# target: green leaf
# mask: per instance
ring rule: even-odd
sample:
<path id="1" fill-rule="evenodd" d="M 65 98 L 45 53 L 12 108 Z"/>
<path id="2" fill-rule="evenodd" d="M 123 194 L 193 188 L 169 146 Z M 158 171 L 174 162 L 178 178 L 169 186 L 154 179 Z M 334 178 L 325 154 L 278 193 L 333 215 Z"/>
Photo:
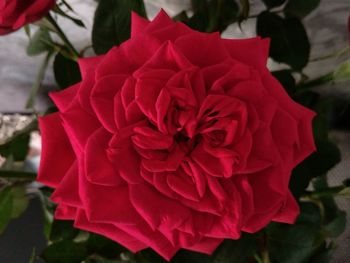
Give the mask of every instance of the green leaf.
<path id="1" fill-rule="evenodd" d="M 0 190 L 0 234 L 4 231 L 6 227 L 11 220 L 20 216 L 26 209 L 28 205 L 28 198 L 26 195 L 24 186 L 8 186 Z"/>
<path id="2" fill-rule="evenodd" d="M 300 70 L 305 67 L 308 62 L 310 51 L 310 44 L 303 24 L 297 19 L 292 17 L 288 18 L 283 18 L 273 13 L 266 11 L 260 13 L 257 19 L 257 34 L 262 37 L 267 37 L 271 38 L 271 42 L 270 55 L 275 61 L 288 64 L 295 70 Z"/>
<path id="3" fill-rule="evenodd" d="M 173 263 L 212 263 L 213 261 L 213 257 L 211 256 L 200 253 L 188 251 L 186 250 L 181 250 L 173 257 L 172 262 Z"/>
<path id="4" fill-rule="evenodd" d="M 309 263 L 329 263 L 333 254 L 334 250 L 333 248 L 329 248 L 328 249 L 326 241 L 325 243 L 321 245 L 311 258 Z"/>
<path id="5" fill-rule="evenodd" d="M 0 234 L 4 231 L 8 223 L 10 222 L 12 213 L 13 202 L 13 198 L 10 187 L 6 187 L 0 191 Z"/>
<path id="6" fill-rule="evenodd" d="M 12 155 L 15 161 L 22 161 L 26 158 L 28 150 L 29 144 L 30 135 L 29 132 L 28 133 L 24 133 L 16 135 L 3 145 L 0 145 L 0 153 L 1 155 L 6 157 Z"/>
<path id="7" fill-rule="evenodd" d="M 47 263 L 79 263 L 85 259 L 88 256 L 87 251 L 83 243 L 76 243 L 72 241 L 68 240 L 64 240 L 56 243 L 51 244 L 51 245 L 44 249 L 44 250 L 41 256 L 45 261 Z"/>
<path id="8" fill-rule="evenodd" d="M 89 254 L 100 254 L 108 258 L 115 258 L 119 257 L 120 253 L 128 251 L 127 249 L 115 242 L 111 240 L 100 235 L 94 234 L 95 233 L 90 233 L 87 242 L 87 249 L 89 252 Z"/>
<path id="9" fill-rule="evenodd" d="M 53 42 L 51 37 L 47 29 L 40 27 L 35 33 L 31 39 L 30 38 L 29 44 L 26 51 L 28 56 L 34 56 L 39 55 L 45 52 L 51 52 L 53 49 Z"/>
<path id="10" fill-rule="evenodd" d="M 320 225 L 321 221 L 320 212 L 316 205 L 309 203 L 301 203 L 300 207 L 301 209 L 301 213 L 295 225 L 290 225 L 273 223 L 267 228 L 268 240 L 268 247 L 272 261 L 273 262 L 293 263 L 308 262 L 316 249 L 324 242 L 324 238 L 319 238 L 321 231 L 321 227 Z"/>
<path id="11" fill-rule="evenodd" d="M 22 179 L 34 181 L 36 178 L 37 174 L 32 172 L 25 171 L 19 170 L 8 170 L 0 168 L 0 176 L 1 178 L 12 179 Z"/>
<path id="12" fill-rule="evenodd" d="M 337 194 L 338 196 L 350 199 L 350 187 L 346 187 Z"/>
<path id="13" fill-rule="evenodd" d="M 277 78 L 282 85 L 286 91 L 290 96 L 294 95 L 294 94 L 296 90 L 296 82 L 290 70 L 280 70 L 278 71 L 273 71 L 272 73 L 275 78 Z"/>
<path id="14" fill-rule="evenodd" d="M 258 244 L 258 235 L 243 234 L 240 239 L 236 240 L 225 240 L 221 246 L 215 251 L 215 259 L 211 262 L 216 263 L 227 263 L 231 262 L 238 263 L 243 263 L 250 262 L 257 250 Z"/>
<path id="15" fill-rule="evenodd" d="M 326 225 L 325 228 L 329 236 L 333 237 L 337 237 L 345 231 L 346 225 L 346 213 L 343 211 L 337 211 L 336 215 L 333 220 Z"/>
<path id="16" fill-rule="evenodd" d="M 290 182 L 290 188 L 295 197 L 298 197 L 302 195 L 309 184 L 310 180 L 315 177 L 320 176 L 326 173 L 340 161 L 340 152 L 338 148 L 335 144 L 330 141 L 324 140 L 317 140 L 316 145 L 317 151 L 310 156 L 293 170 L 292 175 Z"/>
<path id="17" fill-rule="evenodd" d="M 73 239 L 78 235 L 79 231 L 78 229 L 74 228 L 73 223 L 73 221 L 65 220 L 56 220 L 52 223 L 50 235 L 50 240 L 56 242 L 62 240 Z"/>
<path id="18" fill-rule="evenodd" d="M 335 70 L 333 74 L 333 77 L 334 81 L 339 81 L 346 80 L 350 79 L 350 60 L 347 60 L 338 66 Z"/>
<path id="19" fill-rule="evenodd" d="M 330 114 L 332 110 L 333 105 L 333 101 L 332 98 L 321 98 L 314 104 L 313 109 L 317 114 L 315 117 L 313 121 L 313 129 L 314 137 L 319 140 L 328 140 L 328 135 L 330 123 Z"/>
<path id="20" fill-rule="evenodd" d="M 77 83 L 81 81 L 81 76 L 79 66 L 77 62 L 68 58 L 67 58 L 60 53 L 58 53 L 55 57 L 53 66 L 55 78 L 57 83 L 60 87 L 62 89 L 63 89 Z"/>
<path id="21" fill-rule="evenodd" d="M 238 23 L 241 24 L 241 22 L 247 19 L 249 15 L 250 9 L 250 4 L 249 0 L 240 0 L 240 7 L 241 5 L 240 12 L 238 18 Z"/>
<path id="22" fill-rule="evenodd" d="M 320 2 L 320 0 L 289 0 L 284 9 L 285 14 L 289 16 L 294 16 L 300 18 L 302 18 L 306 16 L 310 13 L 315 9 L 317 8 Z"/>
<path id="23" fill-rule="evenodd" d="M 331 237 L 336 237 L 340 235 L 345 229 L 346 225 L 346 215 L 343 211 L 339 210 L 339 209 L 332 195 L 320 196 L 318 200 L 322 203 L 323 209 L 323 217 L 324 229 L 327 234 Z M 313 180 L 313 185 L 316 191 L 320 191 L 329 189 L 326 175 L 318 177 L 314 182 Z"/>
<path id="24" fill-rule="evenodd" d="M 75 24 L 80 27 L 86 28 L 85 27 L 85 26 L 82 20 L 75 18 L 69 15 L 61 9 L 60 9 L 58 5 L 56 5 L 53 10 L 56 13 L 70 20 Z M 70 6 L 65 3 L 66 6 L 71 8 Z"/>
<path id="25" fill-rule="evenodd" d="M 264 3 L 269 9 L 272 8 L 279 6 L 280 6 L 287 0 L 263 0 Z"/>
<path id="26" fill-rule="evenodd" d="M 141 16 L 146 17 L 146 13 L 143 1 L 141 0 L 104 0 L 99 2 L 98 6 L 95 13 L 93 28 L 92 33 L 92 41 L 94 50 L 98 54 L 103 54 L 110 50 L 113 46 L 118 45 L 130 38 L 131 16 L 131 10 L 137 13 Z"/>
<path id="27" fill-rule="evenodd" d="M 209 1 L 202 1 L 202 3 L 197 3 L 194 15 L 190 18 L 187 25 L 196 30 L 204 32 L 221 32 L 225 30 L 229 25 L 237 21 L 239 13 L 239 7 L 235 1 L 227 0 L 213 0 Z"/>
<path id="28" fill-rule="evenodd" d="M 11 192 L 12 192 L 13 200 L 11 215 L 11 217 L 12 219 L 17 218 L 27 209 L 29 202 L 28 197 L 26 194 L 26 190 L 24 185 L 20 186 L 12 187 Z"/>
<path id="29" fill-rule="evenodd" d="M 36 77 L 34 83 L 33 83 L 31 88 L 30 93 L 26 106 L 26 108 L 31 108 L 34 106 L 38 91 L 41 86 L 42 82 L 44 79 L 46 70 L 48 66 L 52 53 L 53 52 L 49 51 L 43 60 L 40 66 Z"/>

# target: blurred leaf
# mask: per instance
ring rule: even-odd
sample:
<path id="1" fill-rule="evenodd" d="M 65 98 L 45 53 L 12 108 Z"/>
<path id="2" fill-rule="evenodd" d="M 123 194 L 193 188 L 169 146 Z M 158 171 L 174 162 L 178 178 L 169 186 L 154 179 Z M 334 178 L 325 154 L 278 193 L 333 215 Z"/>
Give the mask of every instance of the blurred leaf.
<path id="1" fill-rule="evenodd" d="M 115 258 L 119 257 L 120 253 L 127 251 L 128 250 L 117 243 L 111 240 L 100 235 L 94 234 L 95 233 L 90 233 L 86 245 L 87 243 L 87 249 L 90 255 L 91 254 L 99 254 L 105 256 L 103 257 L 111 258 Z"/>
<path id="2" fill-rule="evenodd" d="M 336 215 L 333 220 L 326 225 L 325 228 L 329 236 L 333 237 L 337 237 L 345 231 L 346 225 L 346 213 L 343 211 L 338 211 Z"/>
<path id="3" fill-rule="evenodd" d="M 335 81 L 347 80 L 350 79 L 350 60 L 348 60 L 338 66 L 337 67 L 334 72 L 333 75 L 334 82 Z"/>
<path id="4" fill-rule="evenodd" d="M 0 145 L 0 153 L 1 155 L 6 157 L 12 155 L 15 161 L 22 161 L 26 158 L 28 150 L 30 137 L 30 133 L 28 132 L 26 133 L 21 133 L 12 137 L 9 141 L 4 144 Z"/>
<path id="5" fill-rule="evenodd" d="M 315 117 L 313 121 L 313 129 L 314 137 L 319 140 L 328 140 L 328 133 L 330 124 L 330 120 L 331 116 L 330 115 L 333 105 L 333 100 L 330 98 L 322 98 L 317 101 L 317 103 L 313 106 L 313 110 L 318 114 Z"/>
<path id="6" fill-rule="evenodd" d="M 338 193 L 337 195 L 342 197 L 350 199 L 350 187 L 347 187 L 345 188 Z"/>
<path id="7" fill-rule="evenodd" d="M 208 1 L 203 1 L 194 5 L 196 6 L 193 16 L 189 18 L 188 25 L 192 28 L 199 31 L 206 32 L 214 32 L 218 31 L 221 32 L 225 30 L 229 25 L 237 21 L 239 13 L 239 8 L 236 2 L 231 0 L 212 0 Z"/>
<path id="8" fill-rule="evenodd" d="M 190 251 L 181 249 L 175 256 L 174 256 L 171 262 L 174 263 L 212 263 L 214 257 L 204 254 Z M 157 262 L 159 261 L 154 261 Z"/>
<path id="9" fill-rule="evenodd" d="M 50 50 L 44 58 L 40 66 L 36 77 L 34 83 L 33 83 L 31 88 L 30 93 L 28 100 L 26 104 L 26 108 L 31 108 L 34 106 L 38 91 L 41 86 L 42 82 L 44 79 L 46 70 L 48 66 L 50 58 L 53 53 Z"/>
<path id="10" fill-rule="evenodd" d="M 263 0 L 264 3 L 269 9 L 272 8 L 279 6 L 280 6 L 287 0 Z"/>
<path id="11" fill-rule="evenodd" d="M 334 249 L 332 249 L 326 248 L 325 246 L 320 248 L 322 248 L 322 249 L 314 254 L 310 260 L 310 262 L 308 263 L 329 263 L 331 260 L 332 254 L 333 256 Z"/>
<path id="12" fill-rule="evenodd" d="M 0 192 L 0 234 L 4 231 L 8 223 L 10 222 L 11 218 L 13 203 L 13 198 L 10 187 L 4 187 Z"/>
<path id="13" fill-rule="evenodd" d="M 99 2 L 98 6 L 95 13 L 93 28 L 92 33 L 92 41 L 94 50 L 98 54 L 103 54 L 110 50 L 113 46 L 118 45 L 130 38 L 131 14 L 131 10 L 137 13 L 141 16 L 146 17 L 146 13 L 144 5 L 143 0 L 104 0 Z"/>
<path id="14" fill-rule="evenodd" d="M 320 2 L 320 0 L 289 0 L 284 9 L 285 14 L 289 16 L 289 15 L 294 16 L 300 18 L 302 18 L 306 16 L 310 13 L 315 9 L 317 8 Z"/>
<path id="15" fill-rule="evenodd" d="M 240 8 L 241 6 L 238 18 L 238 23 L 241 24 L 241 22 L 247 19 L 249 15 L 250 9 L 250 4 L 249 0 L 240 0 Z"/>
<path id="16" fill-rule="evenodd" d="M 62 89 L 66 88 L 81 81 L 81 76 L 79 66 L 77 62 L 68 58 L 67 58 L 60 53 L 58 53 L 55 57 L 53 66 L 55 78 L 57 83 L 60 87 Z"/>
<path id="17" fill-rule="evenodd" d="M 31 39 L 30 38 L 29 44 L 26 51 L 28 56 L 34 56 L 39 55 L 45 52 L 49 52 L 53 51 L 53 42 L 51 37 L 47 29 L 40 27 L 35 33 Z"/>
<path id="18" fill-rule="evenodd" d="M 11 218 L 17 218 L 27 209 L 29 202 L 27 194 L 26 196 L 26 191 L 25 186 L 21 185 L 13 187 L 12 187 L 11 191 L 12 193 L 13 199 L 11 215 Z"/>
<path id="19" fill-rule="evenodd" d="M 272 73 L 275 78 L 277 78 L 282 85 L 286 91 L 290 96 L 294 95 L 294 94 L 296 90 L 296 83 L 294 78 L 290 70 L 281 70 L 277 71 L 273 71 Z"/>
<path id="20" fill-rule="evenodd" d="M 324 238 L 319 238 L 321 231 L 320 222 L 321 224 L 319 208 L 311 203 L 300 203 L 301 213 L 295 225 L 271 223 L 267 229 L 268 237 L 268 246 L 272 262 L 295 263 L 308 262 L 315 250 L 324 242 Z"/>
<path id="21" fill-rule="evenodd" d="M 319 200 L 322 204 L 323 208 L 323 222 L 325 226 L 325 230 L 327 234 L 331 237 L 336 237 L 340 235 L 345 229 L 346 223 L 346 215 L 343 211 L 339 210 L 339 209 L 332 195 L 323 196 L 319 197 Z M 319 177 L 313 181 L 313 185 L 316 191 L 326 190 L 329 188 L 327 180 L 327 174 Z"/>
<path id="22" fill-rule="evenodd" d="M 84 245 L 80 243 L 76 243 L 70 240 L 66 240 L 55 243 L 54 243 L 45 248 L 41 256 L 44 259 L 46 263 L 79 263 L 85 259 L 88 256 L 87 251 Z"/>
<path id="23" fill-rule="evenodd" d="M 51 196 L 52 191 L 51 189 L 47 191 L 48 188 L 44 187 L 39 190 L 38 195 L 40 199 L 44 217 L 44 223 L 43 230 L 45 236 L 49 241 L 50 237 L 51 231 L 53 221 L 54 205 L 49 199 L 50 194 Z"/>
<path id="24" fill-rule="evenodd" d="M 73 227 L 73 221 L 65 220 L 55 220 L 52 224 L 51 228 L 50 237 L 50 241 L 54 241 L 54 242 L 62 240 L 73 239 L 78 235 L 79 231 L 79 230 Z"/>
<path id="25" fill-rule="evenodd" d="M 310 156 L 293 170 L 292 175 L 290 182 L 290 188 L 295 197 L 298 197 L 302 195 L 309 184 L 310 180 L 315 177 L 320 176 L 326 173 L 340 161 L 340 152 L 337 146 L 333 143 L 329 141 L 325 140 L 316 140 L 316 145 L 317 151 Z"/>
<path id="26" fill-rule="evenodd" d="M 273 13 L 266 11 L 260 13 L 257 19 L 257 34 L 262 37 L 267 37 L 271 38 L 271 42 L 270 55 L 275 61 L 288 64 L 295 70 L 300 70 L 305 67 L 308 62 L 310 51 L 310 44 L 303 24 L 297 19 L 292 17 L 288 18 L 283 18 Z"/>
<path id="27" fill-rule="evenodd" d="M 0 190 L 0 234 L 4 231 L 9 222 L 13 219 L 18 217 L 25 211 L 28 206 L 28 198 L 26 194 L 24 186 L 8 186 Z"/>
<path id="28" fill-rule="evenodd" d="M 85 26 L 82 20 L 75 18 L 67 14 L 67 12 L 66 12 L 61 9 L 60 9 L 58 5 L 57 4 L 54 8 L 54 12 L 70 20 L 75 24 L 80 27 L 86 28 L 85 27 Z M 65 3 L 66 7 L 71 8 L 67 3 Z M 72 12 L 72 9 L 71 10 Z"/>
<path id="29" fill-rule="evenodd" d="M 241 238 L 237 240 L 225 240 L 215 252 L 215 259 L 210 262 L 217 263 L 228 263 L 232 262 L 237 263 L 244 263 L 248 262 L 253 257 L 256 252 L 258 248 L 258 235 L 243 234 Z"/>
<path id="30" fill-rule="evenodd" d="M 32 172 L 19 170 L 6 170 L 2 168 L 0 168 L 0 176 L 1 178 L 12 179 L 23 179 L 30 180 L 32 181 L 36 179 L 37 175 L 37 174 Z"/>
<path id="31" fill-rule="evenodd" d="M 126 263 L 125 261 L 117 260 L 112 260 L 103 258 L 103 257 L 94 256 L 92 257 L 87 260 L 86 259 L 86 263 Z"/>

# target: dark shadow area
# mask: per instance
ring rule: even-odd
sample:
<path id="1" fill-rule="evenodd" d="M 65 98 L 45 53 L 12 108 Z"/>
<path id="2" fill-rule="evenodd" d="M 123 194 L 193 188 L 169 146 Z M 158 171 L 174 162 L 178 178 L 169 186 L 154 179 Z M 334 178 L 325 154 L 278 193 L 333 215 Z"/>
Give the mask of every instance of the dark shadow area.
<path id="1" fill-rule="evenodd" d="M 38 255 L 46 245 L 45 237 L 43 234 L 43 215 L 40 201 L 37 197 L 31 200 L 27 209 L 21 217 L 10 222 L 3 234 L 0 237 L 0 263 L 25 263 L 29 262 L 31 256 L 34 248 Z M 41 261 L 35 261 L 36 263 Z"/>

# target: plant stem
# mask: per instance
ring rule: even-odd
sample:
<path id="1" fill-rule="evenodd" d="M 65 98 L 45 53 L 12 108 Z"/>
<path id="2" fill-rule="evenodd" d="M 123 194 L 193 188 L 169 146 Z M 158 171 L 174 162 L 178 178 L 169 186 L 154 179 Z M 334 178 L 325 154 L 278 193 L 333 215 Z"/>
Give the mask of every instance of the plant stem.
<path id="1" fill-rule="evenodd" d="M 331 187 L 325 189 L 321 191 L 317 191 L 311 192 L 308 193 L 307 197 L 309 197 L 313 199 L 322 197 L 327 196 L 332 196 L 337 194 L 341 191 L 347 187 L 343 185 L 339 186 Z"/>
<path id="2" fill-rule="evenodd" d="M 60 37 L 67 47 L 71 52 L 74 60 L 78 60 L 76 59 L 79 58 L 79 53 L 72 44 L 64 33 L 60 27 L 57 23 L 55 19 L 49 14 L 48 13 L 47 18 L 48 20 L 55 29 L 58 36 Z"/>
<path id="3" fill-rule="evenodd" d="M 267 249 L 265 250 L 263 250 L 262 253 L 262 262 L 265 263 L 269 263 L 271 262 L 270 259 L 269 253 Z"/>
<path id="4" fill-rule="evenodd" d="M 330 54 L 316 58 L 310 60 L 309 62 L 316 62 L 324 60 L 331 58 L 337 58 L 349 52 L 350 50 L 350 49 L 347 45 L 346 47 L 331 54 Z"/>
<path id="5" fill-rule="evenodd" d="M 301 91 L 303 91 L 307 89 L 309 89 L 313 87 L 321 85 L 332 81 L 333 79 L 333 72 L 331 72 L 324 75 L 310 81 L 307 81 L 298 85 L 298 89 Z"/>

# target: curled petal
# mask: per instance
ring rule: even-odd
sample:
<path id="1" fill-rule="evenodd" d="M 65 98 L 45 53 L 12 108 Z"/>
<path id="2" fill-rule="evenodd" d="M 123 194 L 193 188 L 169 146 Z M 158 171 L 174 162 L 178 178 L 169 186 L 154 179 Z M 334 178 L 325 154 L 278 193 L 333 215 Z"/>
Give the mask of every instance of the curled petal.
<path id="1" fill-rule="evenodd" d="M 40 129 L 42 136 L 42 151 L 40 165 L 37 180 L 51 187 L 57 188 L 61 182 L 61 181 L 72 165 L 75 159 L 75 156 L 70 143 L 67 137 L 67 135 L 61 123 L 60 113 L 55 113 L 39 118 L 39 123 Z M 52 167 L 57 167 L 53 170 Z"/>

